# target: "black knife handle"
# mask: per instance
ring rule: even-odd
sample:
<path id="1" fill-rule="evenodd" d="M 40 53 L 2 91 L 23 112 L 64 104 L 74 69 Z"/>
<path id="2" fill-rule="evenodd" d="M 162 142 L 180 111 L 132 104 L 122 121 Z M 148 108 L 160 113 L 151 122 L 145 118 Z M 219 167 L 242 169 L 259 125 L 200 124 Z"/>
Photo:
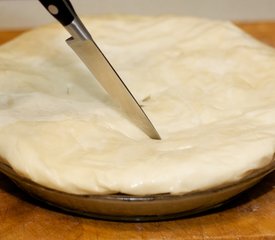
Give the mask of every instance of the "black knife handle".
<path id="1" fill-rule="evenodd" d="M 76 16 L 77 15 L 71 2 L 69 1 L 71 0 L 62 0 L 66 3 L 64 4 L 68 4 L 67 5 L 70 9 L 72 13 Z"/>
<path id="2" fill-rule="evenodd" d="M 39 0 L 40 2 L 52 16 L 56 18 L 63 26 L 67 26 L 68 25 L 73 21 L 75 17 L 75 13 L 69 0 L 64 1 L 62 0 Z"/>

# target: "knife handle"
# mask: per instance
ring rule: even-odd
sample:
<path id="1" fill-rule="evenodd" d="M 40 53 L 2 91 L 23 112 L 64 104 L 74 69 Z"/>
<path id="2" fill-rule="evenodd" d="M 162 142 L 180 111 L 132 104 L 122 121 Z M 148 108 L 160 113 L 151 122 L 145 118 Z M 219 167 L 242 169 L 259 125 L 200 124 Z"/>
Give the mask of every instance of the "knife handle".
<path id="1" fill-rule="evenodd" d="M 53 17 L 60 22 L 63 26 L 67 26 L 72 23 L 75 18 L 75 12 L 73 8 L 71 2 L 70 4 L 69 0 L 64 1 L 62 0 L 39 0 L 40 2 Z"/>
<path id="2" fill-rule="evenodd" d="M 69 1 L 71 0 L 62 0 L 66 3 L 64 4 L 68 4 L 66 5 L 70 8 L 71 12 L 75 15 L 73 16 L 77 16 L 77 15 L 71 2 Z"/>

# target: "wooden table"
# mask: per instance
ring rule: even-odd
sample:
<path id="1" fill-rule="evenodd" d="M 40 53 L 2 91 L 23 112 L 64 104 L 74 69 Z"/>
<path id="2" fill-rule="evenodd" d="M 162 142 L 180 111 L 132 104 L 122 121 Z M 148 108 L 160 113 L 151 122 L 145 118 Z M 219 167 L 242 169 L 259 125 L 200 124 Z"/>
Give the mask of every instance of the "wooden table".
<path id="1" fill-rule="evenodd" d="M 251 189 L 245 192 L 238 198 L 223 208 L 180 220 L 146 223 L 126 223 L 112 222 L 97 220 L 75 216 L 60 212 L 38 203 L 16 187 L 8 178 L 0 173 L 0 240 L 60 240 L 70 240 L 115 239 L 154 239 L 158 240 L 165 239 L 215 239 L 247 239 L 251 240 L 258 239 L 275 239 L 275 173 L 273 172 L 260 183 Z M 271 45 L 275 46 L 275 23 L 266 22 L 264 23 L 239 23 L 238 25 L 248 32 L 263 41 Z M 22 33 L 24 31 L 0 31 L 0 43 L 3 43 Z"/>

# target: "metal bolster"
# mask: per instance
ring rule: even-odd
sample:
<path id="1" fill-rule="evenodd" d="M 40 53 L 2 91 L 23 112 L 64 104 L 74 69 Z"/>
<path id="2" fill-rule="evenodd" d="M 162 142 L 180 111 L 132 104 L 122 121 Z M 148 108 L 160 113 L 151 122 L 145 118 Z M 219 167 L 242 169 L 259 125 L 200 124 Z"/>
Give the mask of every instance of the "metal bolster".
<path id="1" fill-rule="evenodd" d="M 67 31 L 71 34 L 74 39 L 89 40 L 93 39 L 92 38 L 90 34 L 83 24 L 79 19 L 80 18 L 76 17 L 75 18 L 70 24 L 65 27 Z"/>

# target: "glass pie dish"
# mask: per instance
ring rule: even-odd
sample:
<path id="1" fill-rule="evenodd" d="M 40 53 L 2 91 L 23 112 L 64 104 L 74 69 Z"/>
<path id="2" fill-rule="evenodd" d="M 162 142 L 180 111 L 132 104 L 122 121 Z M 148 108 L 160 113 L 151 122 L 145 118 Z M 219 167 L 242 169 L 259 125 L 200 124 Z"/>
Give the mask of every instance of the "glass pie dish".
<path id="1" fill-rule="evenodd" d="M 100 219 L 120 221 L 153 221 L 173 219 L 194 214 L 213 208 L 219 207 L 235 196 L 254 185 L 264 177 L 275 169 L 275 160 L 268 165 L 259 169 L 250 171 L 247 175 L 237 182 L 233 182 L 205 190 L 192 192 L 180 195 L 162 194 L 139 196 L 121 194 L 99 195 L 76 195 L 54 190 L 40 185 L 30 180 L 20 176 L 7 164 L 0 162 L 0 171 L 6 175 L 22 189 L 35 198 L 43 202 L 65 211 L 94 218 Z"/>

